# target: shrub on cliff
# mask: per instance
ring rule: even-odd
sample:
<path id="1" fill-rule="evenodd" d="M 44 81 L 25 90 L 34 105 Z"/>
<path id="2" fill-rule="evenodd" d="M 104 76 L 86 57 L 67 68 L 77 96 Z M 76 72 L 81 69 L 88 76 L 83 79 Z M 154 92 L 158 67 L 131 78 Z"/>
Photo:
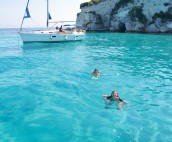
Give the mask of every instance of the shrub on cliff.
<path id="1" fill-rule="evenodd" d="M 99 3 L 105 0 L 92 0 L 89 2 L 81 3 L 80 5 L 80 9 L 87 6 L 91 6 Z"/>
<path id="2" fill-rule="evenodd" d="M 138 18 L 138 21 L 144 24 L 146 24 L 148 20 L 147 20 L 146 16 L 142 13 L 142 6 L 135 6 L 137 7 L 133 7 L 129 12 L 129 16 L 131 21 L 136 21 Z"/>
<path id="3" fill-rule="evenodd" d="M 169 3 L 164 3 L 164 6 L 169 6 L 171 4 Z"/>
<path id="4" fill-rule="evenodd" d="M 103 24 L 102 19 L 102 17 L 94 11 L 90 11 L 89 13 L 93 14 L 96 18 L 96 23 L 94 23 L 98 25 L 99 24 Z"/>
<path id="5" fill-rule="evenodd" d="M 153 17 L 152 16 L 153 19 L 160 18 L 164 20 L 172 20 L 172 16 L 169 12 L 165 12 L 161 11 L 159 13 L 155 13 Z"/>
<path id="6" fill-rule="evenodd" d="M 124 7 L 127 6 L 128 3 L 132 3 L 135 1 L 131 0 L 120 0 L 120 1 L 116 3 L 114 8 L 112 10 L 110 15 L 111 17 L 115 14 L 116 14 L 119 9 Z"/>
<path id="7" fill-rule="evenodd" d="M 81 12 L 79 12 L 78 14 L 77 12 L 77 16 L 78 18 Z"/>

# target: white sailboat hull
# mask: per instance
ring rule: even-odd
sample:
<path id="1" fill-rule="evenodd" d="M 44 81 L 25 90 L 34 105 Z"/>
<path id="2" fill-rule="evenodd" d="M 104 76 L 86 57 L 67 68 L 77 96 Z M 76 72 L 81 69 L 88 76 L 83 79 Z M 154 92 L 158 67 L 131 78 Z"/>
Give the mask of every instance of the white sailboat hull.
<path id="1" fill-rule="evenodd" d="M 69 33 L 65 32 L 49 31 L 35 31 L 33 32 L 21 32 L 19 33 L 21 38 L 23 42 L 23 43 L 36 42 L 59 42 L 74 41 L 78 41 L 84 39 L 85 35 L 83 32 L 73 32 Z"/>

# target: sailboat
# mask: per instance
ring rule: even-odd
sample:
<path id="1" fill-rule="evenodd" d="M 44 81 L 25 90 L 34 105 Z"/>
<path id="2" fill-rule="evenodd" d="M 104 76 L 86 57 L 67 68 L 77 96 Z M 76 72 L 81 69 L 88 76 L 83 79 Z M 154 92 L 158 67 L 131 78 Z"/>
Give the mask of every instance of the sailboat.
<path id="1" fill-rule="evenodd" d="M 64 21 L 50 22 L 51 16 L 49 12 L 49 0 L 47 0 L 47 29 L 45 30 L 26 31 L 23 31 L 23 28 L 22 28 L 24 20 L 31 17 L 30 15 L 28 5 L 29 7 L 29 0 L 28 0 L 25 11 L 25 13 L 23 17 L 20 29 L 19 34 L 23 42 L 23 43 L 40 42 L 59 42 L 74 41 L 78 41 L 84 39 L 85 35 L 85 31 L 83 30 L 82 29 L 80 25 L 73 24 L 69 24 L 61 25 L 61 27 L 60 28 L 56 27 L 54 27 L 58 23 L 63 22 L 61 23 L 68 22 L 74 22 L 72 21 Z M 50 23 L 54 23 L 54 26 L 53 25 L 50 29 L 49 25 Z"/>

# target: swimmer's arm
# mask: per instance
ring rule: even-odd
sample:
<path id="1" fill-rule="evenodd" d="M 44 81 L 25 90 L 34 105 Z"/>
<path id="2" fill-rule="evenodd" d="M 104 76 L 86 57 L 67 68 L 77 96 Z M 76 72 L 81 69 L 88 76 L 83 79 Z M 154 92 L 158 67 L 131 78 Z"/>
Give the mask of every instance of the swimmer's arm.
<path id="1" fill-rule="evenodd" d="M 98 75 L 102 74 L 100 73 L 102 72 L 98 72 Z"/>
<path id="2" fill-rule="evenodd" d="M 103 98 L 106 98 L 108 96 L 106 95 L 102 95 Z"/>
<path id="3" fill-rule="evenodd" d="M 109 95 L 102 95 L 103 99 L 107 99 L 107 96 Z"/>
<path id="4" fill-rule="evenodd" d="M 124 102 L 122 103 L 128 104 L 128 102 L 124 100 L 123 101 L 120 97 L 119 100 L 119 102 Z"/>
<path id="5" fill-rule="evenodd" d="M 128 102 L 124 100 L 122 100 L 123 103 L 128 104 Z"/>

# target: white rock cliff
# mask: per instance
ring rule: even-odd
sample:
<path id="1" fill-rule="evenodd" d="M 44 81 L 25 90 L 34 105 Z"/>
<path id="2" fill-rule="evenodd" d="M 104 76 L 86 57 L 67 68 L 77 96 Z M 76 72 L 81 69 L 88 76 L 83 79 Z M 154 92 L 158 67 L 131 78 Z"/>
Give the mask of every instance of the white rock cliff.
<path id="1" fill-rule="evenodd" d="M 86 30 L 91 31 L 109 31 L 130 32 L 146 32 L 155 33 L 160 32 L 167 33 L 172 33 L 172 0 L 102 0 L 104 1 L 98 3 L 91 6 L 82 6 L 81 8 L 81 12 L 77 14 L 77 24 L 81 24 Z"/>

